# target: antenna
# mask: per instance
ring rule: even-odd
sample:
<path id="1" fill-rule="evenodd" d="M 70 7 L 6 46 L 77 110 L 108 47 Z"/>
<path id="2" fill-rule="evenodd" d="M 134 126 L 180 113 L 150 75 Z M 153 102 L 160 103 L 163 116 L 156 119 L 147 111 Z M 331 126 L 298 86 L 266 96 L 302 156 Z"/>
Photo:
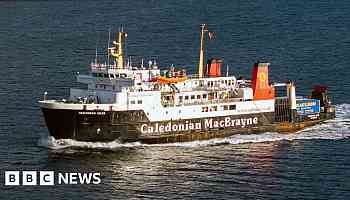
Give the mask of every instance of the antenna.
<path id="1" fill-rule="evenodd" d="M 130 65 L 129 67 L 132 69 L 132 57 L 130 56 L 129 55 Z"/>
<path id="2" fill-rule="evenodd" d="M 229 67 L 227 63 L 226 73 L 226 77 L 228 77 L 229 71 Z"/>
<path id="3" fill-rule="evenodd" d="M 97 50 L 98 42 L 98 34 L 97 32 L 97 37 L 95 51 L 95 63 L 97 66 L 98 56 Z"/>
<path id="4" fill-rule="evenodd" d="M 123 29 L 124 29 L 122 26 L 122 31 L 124 34 L 124 45 L 125 53 L 125 57 L 128 57 L 128 44 L 127 41 L 128 43 L 127 38 L 128 36 L 126 32 L 125 34 Z"/>
<path id="5" fill-rule="evenodd" d="M 127 61 L 126 65 L 126 68 L 129 68 L 130 64 L 129 57 L 125 58 L 127 59 L 126 63 Z"/>
<path id="6" fill-rule="evenodd" d="M 107 56 L 107 61 L 108 69 L 110 64 L 110 62 L 109 64 L 110 60 L 110 55 L 109 51 L 110 45 L 109 47 L 110 43 L 110 37 L 111 29 L 110 27 L 108 31 L 109 31 L 108 39 L 108 43 Z"/>
<path id="7" fill-rule="evenodd" d="M 96 42 L 95 55 L 95 64 L 97 64 L 97 56 L 98 58 L 97 49 L 97 44 Z"/>

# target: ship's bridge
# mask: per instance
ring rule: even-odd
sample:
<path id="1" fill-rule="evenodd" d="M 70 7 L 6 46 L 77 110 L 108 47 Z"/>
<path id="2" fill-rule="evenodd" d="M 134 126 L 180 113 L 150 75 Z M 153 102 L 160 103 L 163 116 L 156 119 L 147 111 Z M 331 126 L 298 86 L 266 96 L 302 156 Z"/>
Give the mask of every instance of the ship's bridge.
<path id="1" fill-rule="evenodd" d="M 160 68 L 159 70 L 157 66 L 151 66 L 146 69 L 146 68 L 142 66 L 138 67 L 134 67 L 130 65 L 129 65 L 125 68 L 119 69 L 121 68 L 118 68 L 114 65 L 101 64 L 95 63 L 91 63 L 91 72 L 92 76 L 96 77 L 107 78 L 130 78 L 135 79 L 136 82 L 146 82 L 151 80 L 160 75 Z"/>
<path id="2" fill-rule="evenodd" d="M 229 77 L 219 77 L 199 78 L 194 78 L 190 77 L 190 78 L 182 82 L 180 82 L 174 85 L 181 91 L 200 90 L 210 90 L 235 89 L 236 85 L 236 79 L 233 75 Z"/>

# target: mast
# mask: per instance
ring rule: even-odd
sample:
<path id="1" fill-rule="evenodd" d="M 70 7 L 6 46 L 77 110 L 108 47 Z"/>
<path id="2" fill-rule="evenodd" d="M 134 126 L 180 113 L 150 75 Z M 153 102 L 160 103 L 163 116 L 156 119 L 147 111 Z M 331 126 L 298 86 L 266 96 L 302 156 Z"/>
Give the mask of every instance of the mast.
<path id="1" fill-rule="evenodd" d="M 201 30 L 200 39 L 200 50 L 199 57 L 198 72 L 199 78 L 203 78 L 204 76 L 204 40 L 205 32 L 209 31 L 207 29 L 207 25 L 205 24 L 201 24 L 200 26 Z"/>
<path id="2" fill-rule="evenodd" d="M 113 41 L 113 44 L 116 46 L 112 48 L 110 48 L 111 55 L 114 57 L 116 64 L 117 62 L 117 69 L 124 69 L 125 67 L 125 57 L 124 53 L 125 49 L 125 40 L 127 36 L 127 33 L 122 31 L 124 30 L 122 29 L 118 32 L 117 39 L 118 39 L 117 41 Z"/>
<path id="3" fill-rule="evenodd" d="M 119 69 L 123 69 L 124 67 L 125 62 L 124 59 L 124 48 L 125 36 L 125 32 L 123 32 L 123 29 L 119 32 L 118 37 L 118 44 L 119 42 L 118 49 L 117 64 L 117 68 Z"/>

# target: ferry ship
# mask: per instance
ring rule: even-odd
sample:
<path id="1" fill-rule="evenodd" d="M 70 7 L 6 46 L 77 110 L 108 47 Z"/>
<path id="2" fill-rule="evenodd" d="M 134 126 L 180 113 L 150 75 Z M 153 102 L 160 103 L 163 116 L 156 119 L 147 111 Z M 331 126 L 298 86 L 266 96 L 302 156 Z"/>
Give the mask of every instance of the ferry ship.
<path id="1" fill-rule="evenodd" d="M 160 69 L 155 61 L 150 61 L 145 65 L 142 59 L 140 66 L 135 66 L 126 61 L 125 50 L 125 42 L 128 34 L 122 30 L 118 32 L 112 46 L 107 49 L 107 63 L 102 63 L 95 59 L 90 66 L 90 71 L 89 75 L 77 74 L 77 81 L 85 85 L 85 89 L 70 88 L 70 98 L 59 100 L 49 100 L 45 91 L 44 99 L 39 101 L 50 135 L 57 139 L 72 139 L 82 141 L 112 141 L 117 140 L 121 142 L 162 143 L 182 142 L 215 138 L 226 137 L 236 134 L 243 134 L 260 133 L 268 131 L 279 132 L 293 132 L 335 117 L 335 107 L 332 105 L 325 86 L 316 86 L 310 96 L 306 97 L 297 96 L 294 82 L 277 83 L 269 81 L 269 62 L 258 62 L 253 65 L 251 80 L 236 77 L 222 74 L 222 69 L 223 60 L 219 58 L 210 58 L 205 64 L 205 42 L 210 36 L 207 25 L 203 24 L 200 27 L 200 45 L 198 69 L 198 74 L 188 74 L 185 68 L 178 68 L 173 66 Z"/>

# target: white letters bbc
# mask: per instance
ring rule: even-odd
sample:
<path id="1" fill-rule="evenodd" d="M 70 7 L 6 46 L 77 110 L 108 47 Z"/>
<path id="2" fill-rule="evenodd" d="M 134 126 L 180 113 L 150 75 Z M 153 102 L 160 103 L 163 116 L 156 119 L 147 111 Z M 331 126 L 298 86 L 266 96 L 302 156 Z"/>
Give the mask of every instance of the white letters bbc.
<path id="1" fill-rule="evenodd" d="M 22 174 L 22 185 L 37 185 L 37 172 L 35 171 L 23 171 Z"/>
<path id="2" fill-rule="evenodd" d="M 6 171 L 5 174 L 5 185 L 14 186 L 12 185 L 17 185 L 21 184 L 19 182 L 20 177 L 19 175 L 19 171 Z"/>
<path id="3" fill-rule="evenodd" d="M 54 185 L 54 172 L 52 171 L 40 171 L 40 185 Z"/>

